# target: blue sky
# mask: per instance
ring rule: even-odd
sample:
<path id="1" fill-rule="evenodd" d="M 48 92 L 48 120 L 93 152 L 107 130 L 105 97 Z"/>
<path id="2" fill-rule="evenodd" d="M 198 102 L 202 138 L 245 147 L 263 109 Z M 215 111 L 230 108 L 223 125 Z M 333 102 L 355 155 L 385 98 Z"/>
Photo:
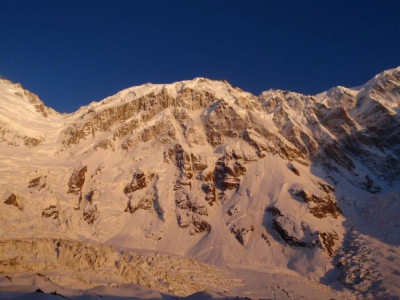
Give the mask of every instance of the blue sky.
<path id="1" fill-rule="evenodd" d="M 314 1 L 297 0 L 289 1 L 221 1 L 115 0 L 111 1 L 99 0 L 58 0 L 12 1 L 0 0 L 0 76 L 21 84 L 27 89 L 37 94 L 49 106 L 61 112 L 71 112 L 93 101 L 98 101 L 125 88 L 146 83 L 167 83 L 199 77 L 228 80 L 231 84 L 257 95 L 270 88 L 288 90 L 308 94 L 316 94 L 337 85 L 350 87 L 362 84 L 380 72 L 400 65 L 400 1 L 393 0 L 361 1 Z"/>

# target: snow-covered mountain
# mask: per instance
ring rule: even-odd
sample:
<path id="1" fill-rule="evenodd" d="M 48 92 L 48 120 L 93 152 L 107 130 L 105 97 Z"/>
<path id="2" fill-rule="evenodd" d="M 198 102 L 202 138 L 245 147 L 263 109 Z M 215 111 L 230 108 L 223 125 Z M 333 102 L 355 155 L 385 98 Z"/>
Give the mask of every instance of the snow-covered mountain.
<path id="1" fill-rule="evenodd" d="M 0 280 L 0 292 L 6 294 L 21 285 L 52 289 L 56 285 L 68 297 L 78 297 L 77 288 L 86 290 L 87 297 L 95 286 L 109 286 L 101 293 L 119 295 L 126 289 L 143 290 L 130 284 L 134 283 L 151 287 L 150 297 L 163 297 L 161 293 L 184 296 L 205 290 L 212 291 L 192 297 L 307 298 L 368 298 L 400 296 L 398 284 L 400 263 L 400 119 L 398 115 L 400 100 L 400 67 L 379 74 L 362 86 L 354 88 L 337 87 L 318 95 L 310 96 L 279 90 L 267 90 L 258 97 L 233 87 L 229 83 L 201 78 L 169 84 L 150 84 L 129 88 L 99 102 L 94 102 L 71 114 L 61 114 L 45 106 L 37 96 L 6 80 L 0 80 L 0 228 L 0 272 L 7 276 Z"/>

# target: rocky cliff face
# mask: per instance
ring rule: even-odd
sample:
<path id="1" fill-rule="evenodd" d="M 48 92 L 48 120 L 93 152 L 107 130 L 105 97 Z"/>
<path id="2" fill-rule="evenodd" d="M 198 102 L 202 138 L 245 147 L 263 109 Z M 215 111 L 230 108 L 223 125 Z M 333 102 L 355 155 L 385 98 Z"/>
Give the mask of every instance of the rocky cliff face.
<path id="1" fill-rule="evenodd" d="M 398 114 L 400 99 L 400 68 L 383 72 L 361 87 L 350 89 L 339 86 L 317 96 L 309 96 L 278 90 L 267 90 L 257 97 L 223 82 L 201 78 L 167 85 L 146 85 L 125 90 L 98 103 L 93 103 L 69 115 L 60 115 L 45 107 L 35 95 L 20 90 L 20 86 L 0 82 L 0 98 L 8 112 L 16 114 L 15 120 L 6 119 L 6 113 L 0 116 L 1 149 L 0 166 L 6 177 L 0 178 L 0 191 L 4 198 L 0 225 L 20 238 L 52 235 L 72 239 L 90 239 L 125 247 L 165 251 L 187 256 L 207 262 L 227 265 L 246 264 L 254 268 L 268 264 L 289 268 L 314 280 L 324 277 L 333 267 L 332 260 L 345 241 L 347 205 L 356 199 L 398 188 L 400 181 L 400 121 Z M 12 109 L 14 101 L 24 101 L 24 109 Z M 24 127 L 19 120 L 30 120 L 30 125 Z M 41 119 L 29 117 L 38 113 Z M 12 218 L 19 213 L 18 223 Z M 33 228 L 31 232 L 22 229 Z"/>

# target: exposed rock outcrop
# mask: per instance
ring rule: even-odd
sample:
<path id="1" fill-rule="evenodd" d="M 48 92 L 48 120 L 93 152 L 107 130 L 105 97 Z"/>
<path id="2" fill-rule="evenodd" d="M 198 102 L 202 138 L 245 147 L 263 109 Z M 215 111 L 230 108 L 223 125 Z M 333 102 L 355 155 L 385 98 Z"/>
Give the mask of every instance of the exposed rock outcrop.
<path id="1" fill-rule="evenodd" d="M 42 140 L 35 138 L 30 137 L 26 137 L 25 136 L 24 141 L 25 146 L 35 147 L 41 144 L 42 142 Z"/>
<path id="2" fill-rule="evenodd" d="M 339 241 L 339 235 L 334 231 L 330 232 L 314 231 L 312 232 L 306 222 L 302 221 L 301 226 L 297 228 L 290 218 L 282 214 L 281 210 L 273 206 L 266 208 L 266 211 L 273 216 L 272 221 L 272 228 L 281 239 L 289 245 L 294 247 L 307 248 L 313 249 L 317 246 L 327 252 L 330 258 L 332 258 L 337 247 L 336 242 Z M 268 243 L 268 238 L 262 233 L 262 238 Z M 288 231 L 290 229 L 292 233 Z"/>
<path id="3" fill-rule="evenodd" d="M 115 149 L 114 145 L 112 141 L 108 139 L 106 139 L 97 143 L 94 147 L 95 150 L 103 149 L 106 150 L 111 149 L 109 150 L 115 151 Z"/>
<path id="4" fill-rule="evenodd" d="M 291 163 L 290 164 L 289 162 L 288 167 L 295 175 L 300 176 L 300 173 L 298 169 Z"/>
<path id="5" fill-rule="evenodd" d="M 77 195 L 81 193 L 82 192 L 82 188 L 85 182 L 85 175 L 87 171 L 87 166 L 85 166 L 80 169 L 76 171 L 74 171 L 70 178 L 68 185 L 69 189 L 68 190 L 68 194 L 72 194 Z"/>
<path id="6" fill-rule="evenodd" d="M 224 156 L 220 157 L 216 163 L 213 175 L 216 186 L 222 190 L 229 190 L 238 188 L 240 185 L 240 177 L 246 173 L 246 169 L 238 159 L 232 159 L 229 155 L 225 154 Z"/>
<path id="7" fill-rule="evenodd" d="M 77 206 L 73 209 L 78 210 L 79 210 L 82 199 L 82 189 L 84 185 L 85 181 L 85 175 L 87 171 L 87 166 L 85 166 L 80 169 L 76 171 L 73 172 L 70 178 L 68 185 L 69 188 L 67 194 L 79 195 L 79 200 Z"/>
<path id="8" fill-rule="evenodd" d="M 24 95 L 28 100 L 31 104 L 33 104 L 37 112 L 39 112 L 42 116 L 47 118 L 49 114 L 49 113 L 53 113 L 53 111 L 45 106 L 38 96 L 26 90 L 24 90 Z"/>
<path id="9" fill-rule="evenodd" d="M 17 207 L 21 212 L 23 209 L 23 205 L 22 205 L 20 197 L 16 194 L 15 193 L 11 193 L 6 199 L 4 202 L 5 204 Z"/>
<path id="10" fill-rule="evenodd" d="M 209 182 L 207 182 L 202 184 L 202 190 L 206 193 L 206 197 L 205 198 L 209 205 L 211 206 L 217 201 L 216 190 L 213 184 Z"/>
<path id="11" fill-rule="evenodd" d="M 60 214 L 60 210 L 58 206 L 54 205 L 50 205 L 42 210 L 42 217 L 44 217 L 54 219 L 59 219 Z"/>
<path id="12" fill-rule="evenodd" d="M 250 238 L 251 233 L 254 231 L 254 226 L 252 225 L 248 228 L 242 228 L 235 226 L 237 225 L 232 225 L 230 228 L 231 233 L 234 234 L 234 235 L 237 240 L 241 245 L 245 246 Z"/>
<path id="13" fill-rule="evenodd" d="M 191 187 L 191 180 L 194 176 L 193 172 L 193 168 L 192 159 L 191 155 L 186 151 L 183 148 L 180 144 L 176 144 L 175 146 L 170 148 L 166 151 L 164 151 L 164 161 L 167 162 L 171 161 L 175 164 L 179 171 L 178 177 L 176 181 L 174 189 L 178 189 L 182 185 L 186 185 Z"/>
<path id="14" fill-rule="evenodd" d="M 214 96 L 208 92 L 196 91 L 185 87 L 174 99 L 165 88 L 159 94 L 151 93 L 135 99 L 134 94 L 127 93 L 125 98 L 121 99 L 122 105 L 110 107 L 100 111 L 90 110 L 86 113 L 90 120 L 85 122 L 78 122 L 67 128 L 64 132 L 65 138 L 62 143 L 66 147 L 76 144 L 92 135 L 94 135 L 98 132 L 104 132 L 116 127 L 116 131 L 113 136 L 114 140 L 123 138 L 158 114 L 170 107 L 181 107 L 190 110 L 195 110 L 200 108 L 204 108 L 216 100 Z M 166 129 L 172 129 L 174 126 L 167 126 L 165 122 L 161 122 L 156 125 L 143 130 L 138 137 L 141 140 L 148 141 L 150 136 L 154 136 Z M 186 134 L 188 137 L 193 135 L 191 131 L 196 129 L 191 126 Z M 174 131 L 169 131 L 168 135 L 174 137 Z M 129 142 L 124 144 L 126 150 L 129 146 Z"/>
<path id="15" fill-rule="evenodd" d="M 145 172 L 139 169 L 133 174 L 133 178 L 131 182 L 124 188 L 124 194 L 129 198 L 125 212 L 134 213 L 139 209 L 147 211 L 151 213 L 155 212 L 157 215 L 162 216 L 163 214 L 163 210 L 160 205 L 158 201 L 158 194 L 157 187 L 158 175 L 154 173 L 145 174 Z"/>
<path id="16" fill-rule="evenodd" d="M 334 253 L 333 247 L 335 246 L 335 241 L 338 241 L 339 239 L 338 235 L 335 231 L 331 232 L 322 232 L 318 231 L 318 235 L 320 240 L 320 244 L 322 245 L 322 248 L 326 250 L 331 258 L 333 257 Z"/>
<path id="17" fill-rule="evenodd" d="M 247 126 L 246 122 L 239 116 L 232 106 L 231 106 L 224 100 L 219 100 L 214 106 L 215 108 L 208 115 L 206 121 L 204 125 L 206 131 L 207 139 L 208 143 L 215 147 L 220 145 L 228 138 L 236 138 L 240 137 L 241 132 L 245 130 Z"/>
<path id="18" fill-rule="evenodd" d="M 329 215 L 334 218 L 338 218 L 342 213 L 333 195 L 328 193 L 324 195 L 319 197 L 314 195 L 309 194 L 303 190 L 299 191 L 293 191 L 294 195 L 301 197 L 304 202 L 309 204 L 309 210 L 315 217 L 320 218 L 324 218 Z M 329 190 L 326 185 L 324 187 Z"/>
<path id="19" fill-rule="evenodd" d="M 288 244 L 292 246 L 299 247 L 304 247 L 311 248 L 312 246 L 302 241 L 298 240 L 298 238 L 289 235 L 288 232 L 283 227 L 281 223 L 274 219 L 272 225 L 272 227 L 284 241 Z"/>
<path id="20" fill-rule="evenodd" d="M 207 232 L 211 231 L 211 225 L 201 217 L 208 216 L 207 209 L 206 207 L 199 204 L 196 198 L 192 196 L 183 189 L 176 190 L 175 196 L 176 210 L 178 225 L 182 228 L 189 228 L 189 232 L 191 235 L 202 232 L 207 231 Z"/>
<path id="21" fill-rule="evenodd" d="M 83 218 L 88 224 L 92 224 L 98 219 L 99 213 L 98 209 L 96 205 L 94 205 L 94 206 L 87 209 L 83 212 Z"/>
<path id="22" fill-rule="evenodd" d="M 47 184 L 47 175 L 43 175 L 45 176 L 40 176 L 31 180 L 28 185 L 28 188 L 37 188 L 39 191 L 45 188 L 46 188 Z"/>
<path id="23" fill-rule="evenodd" d="M 124 188 L 124 192 L 127 196 L 128 195 L 138 190 L 143 189 L 148 186 L 147 185 L 146 178 L 144 173 L 142 170 L 138 170 L 133 174 L 133 178 L 132 181 Z"/>

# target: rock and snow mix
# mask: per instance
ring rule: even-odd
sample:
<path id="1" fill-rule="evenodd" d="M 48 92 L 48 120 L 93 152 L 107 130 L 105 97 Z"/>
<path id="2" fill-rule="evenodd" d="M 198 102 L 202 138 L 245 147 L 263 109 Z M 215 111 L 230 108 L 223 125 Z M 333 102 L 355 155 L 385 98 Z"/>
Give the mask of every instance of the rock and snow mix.
<path id="1" fill-rule="evenodd" d="M 397 297 L 400 292 L 396 283 L 400 275 L 399 197 L 400 173 L 400 67 L 382 73 L 361 87 L 353 88 L 336 87 L 315 97 L 277 90 L 264 91 L 258 98 L 224 82 L 202 78 L 163 85 L 149 84 L 124 90 L 98 103 L 94 102 L 71 114 L 60 114 L 45 106 L 37 96 L 8 81 L 0 80 L 0 206 L 0 271 L 4 276 L 0 281 L 0 294 L 10 297 L 20 290 L 32 292 L 26 285 L 44 289 L 55 288 L 69 297 L 86 297 L 90 294 L 126 296 L 129 290 L 134 291 L 128 296 L 159 298 L 168 295 L 221 298 L 240 296 L 254 298 L 352 298 Z"/>

